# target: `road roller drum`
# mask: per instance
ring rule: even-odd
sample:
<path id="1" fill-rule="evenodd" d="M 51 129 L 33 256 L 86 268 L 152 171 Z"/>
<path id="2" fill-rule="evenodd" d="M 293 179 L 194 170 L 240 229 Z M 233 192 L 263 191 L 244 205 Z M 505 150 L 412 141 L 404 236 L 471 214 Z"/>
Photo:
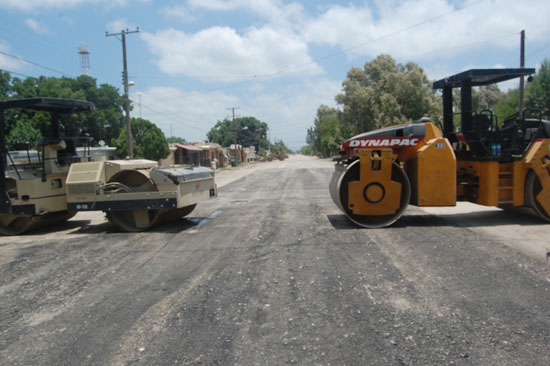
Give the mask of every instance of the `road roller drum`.
<path id="1" fill-rule="evenodd" d="M 365 149 L 360 152 L 361 158 L 354 161 L 348 165 L 340 164 L 333 173 L 329 187 L 331 196 L 334 202 L 350 220 L 359 225 L 368 228 L 384 227 L 392 224 L 403 214 L 407 207 L 410 199 L 410 184 L 406 174 L 400 166 L 392 161 L 392 149 L 376 150 Z"/>

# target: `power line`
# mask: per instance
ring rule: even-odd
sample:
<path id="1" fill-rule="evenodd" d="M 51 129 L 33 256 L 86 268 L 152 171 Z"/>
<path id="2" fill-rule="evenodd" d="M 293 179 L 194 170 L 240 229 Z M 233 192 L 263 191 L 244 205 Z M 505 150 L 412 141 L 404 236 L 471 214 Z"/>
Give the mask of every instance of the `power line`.
<path id="1" fill-rule="evenodd" d="M 355 49 L 386 39 L 414 28 L 428 23 L 473 6 L 487 0 L 478 0 L 469 4 L 456 8 L 449 12 L 441 14 L 398 30 L 375 39 L 367 41 L 357 45 L 317 58 L 313 59 L 309 61 L 272 72 L 263 74 L 258 74 L 249 76 L 250 80 L 245 80 L 214 88 L 203 90 L 200 93 L 208 93 L 231 88 L 252 83 L 262 79 L 268 78 L 287 73 L 293 70 L 319 62 L 339 55 L 346 54 Z M 186 98 L 197 94 L 200 92 L 194 92 L 187 95 L 176 97 L 172 99 Z"/>
<path id="2" fill-rule="evenodd" d="M 171 116 L 153 109 L 149 107 L 146 105 L 142 104 L 142 107 L 158 115 L 163 116 L 177 124 L 183 125 L 201 132 L 208 132 L 208 131 L 178 120 Z"/>
<path id="3" fill-rule="evenodd" d="M 4 69 L 0 69 L 1 70 L 7 72 L 11 74 L 13 74 L 25 77 L 30 78 L 31 76 L 24 74 L 8 70 Z"/>
<path id="4" fill-rule="evenodd" d="M 69 77 L 74 78 L 74 76 L 64 73 L 64 72 L 53 69 L 46 66 L 41 65 L 37 63 L 23 59 L 24 58 L 19 57 L 0 51 L 0 54 L 7 56 L 12 58 L 41 68 Z"/>
<path id="5" fill-rule="evenodd" d="M 273 72 L 261 75 L 255 75 L 252 77 L 263 77 L 281 74 L 297 68 L 299 68 L 311 64 L 336 56 L 343 54 L 349 53 L 351 51 L 382 40 L 389 38 L 417 27 L 428 23 L 454 13 L 460 11 L 477 4 L 487 0 L 478 0 L 469 4 L 456 8 L 449 12 L 442 14 L 436 16 L 414 24 L 393 32 L 372 40 L 367 41 L 340 51 L 329 54 L 312 60 L 304 63 L 288 67 L 288 68 Z"/>

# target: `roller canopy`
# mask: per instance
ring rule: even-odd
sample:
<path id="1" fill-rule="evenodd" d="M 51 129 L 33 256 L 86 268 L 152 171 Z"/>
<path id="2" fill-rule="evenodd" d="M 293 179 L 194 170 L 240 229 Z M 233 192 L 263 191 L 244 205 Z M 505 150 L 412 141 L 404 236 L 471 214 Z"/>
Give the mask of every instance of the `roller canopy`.
<path id="1" fill-rule="evenodd" d="M 433 89 L 441 89 L 447 87 L 451 87 L 453 88 L 460 87 L 462 82 L 466 80 L 471 80 L 471 86 L 483 86 L 498 83 L 523 76 L 527 76 L 535 73 L 535 68 L 507 68 L 505 69 L 473 69 L 462 72 L 437 81 L 433 83 Z"/>
<path id="2" fill-rule="evenodd" d="M 30 110 L 64 114 L 91 111 L 95 110 L 94 103 L 82 100 L 58 98 L 28 98 L 26 99 L 21 99 L 0 101 L 0 110 L 12 108 L 25 109 Z"/>

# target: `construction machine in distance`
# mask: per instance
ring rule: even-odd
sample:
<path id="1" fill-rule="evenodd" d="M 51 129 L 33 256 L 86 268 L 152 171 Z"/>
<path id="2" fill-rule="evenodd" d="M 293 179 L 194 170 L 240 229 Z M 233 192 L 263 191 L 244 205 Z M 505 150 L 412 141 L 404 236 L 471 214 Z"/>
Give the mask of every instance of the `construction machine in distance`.
<path id="1" fill-rule="evenodd" d="M 472 112 L 472 87 L 483 86 L 534 74 L 534 69 L 521 68 L 517 69 L 471 69 L 435 82 L 432 88 L 442 90 L 443 104 L 443 125 L 441 130 L 427 118 L 408 124 L 389 127 L 360 134 L 344 142 L 329 185 L 330 194 L 334 202 L 351 221 L 366 228 L 386 227 L 398 220 L 409 204 L 422 207 L 433 206 L 455 206 L 457 201 L 467 201 L 482 205 L 499 207 L 504 209 L 515 208 L 534 214 L 544 220 L 550 221 L 550 121 L 537 110 L 527 110 L 506 118 L 499 124 L 495 115 L 489 110 L 476 113 Z M 453 122 L 453 88 L 460 88 L 460 128 L 455 129 Z"/>
<path id="2" fill-rule="evenodd" d="M 0 224 L 0 235 L 18 235 L 30 230 L 66 221 L 80 211 L 100 210 L 106 212 L 107 219 L 122 231 L 144 231 L 151 227 L 189 214 L 199 202 L 215 198 L 217 194 L 213 170 L 202 167 L 177 167 L 159 168 L 155 161 L 145 160 L 116 160 L 106 161 L 86 154 L 77 155 L 75 138 L 63 137 L 60 133 L 61 116 L 94 111 L 94 104 L 80 99 L 35 98 L 0 101 Z M 50 116 L 50 133 L 41 139 L 34 150 L 27 144 L 18 144 L 18 160 L 7 150 L 5 139 L 5 117 L 3 113 L 8 110 L 14 110 L 18 113 L 29 113 L 44 112 Z"/>

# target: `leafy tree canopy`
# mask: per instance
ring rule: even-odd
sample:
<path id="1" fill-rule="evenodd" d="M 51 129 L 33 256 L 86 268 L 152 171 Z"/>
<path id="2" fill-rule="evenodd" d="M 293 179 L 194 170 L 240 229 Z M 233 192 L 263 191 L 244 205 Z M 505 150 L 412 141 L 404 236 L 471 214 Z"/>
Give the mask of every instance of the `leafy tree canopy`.
<path id="1" fill-rule="evenodd" d="M 140 118 L 131 118 L 131 127 L 133 139 L 133 150 L 134 158 L 141 158 L 153 160 L 158 160 L 166 158 L 169 154 L 168 143 L 161 129 L 148 120 Z M 120 132 L 118 138 L 113 141 L 112 144 L 117 147 L 117 154 L 122 157 L 127 155 L 127 150 L 126 127 L 124 126 Z"/>
<path id="2" fill-rule="evenodd" d="M 350 134 L 349 127 L 345 124 L 340 123 L 342 114 L 338 109 L 329 107 L 322 104 L 318 109 L 314 122 L 314 126 L 308 130 L 306 141 L 311 147 L 312 154 L 320 153 L 321 156 L 330 156 L 335 154 L 338 152 L 340 144 L 345 140 L 344 136 Z"/>
<path id="3" fill-rule="evenodd" d="M 60 78 L 43 76 L 36 78 L 30 77 L 23 80 L 16 77 L 12 79 L 9 73 L 0 71 L 0 99 L 13 99 L 39 97 L 66 98 L 80 99 L 90 101 L 95 104 L 96 110 L 90 113 L 83 113 L 63 117 L 60 122 L 63 134 L 72 137 L 91 136 L 96 143 L 100 140 L 110 141 L 118 136 L 124 122 L 122 112 L 125 99 L 119 95 L 118 89 L 107 84 L 102 84 L 98 87 L 95 79 L 88 76 L 82 75 L 74 79 L 64 77 Z M 28 122 L 32 128 L 46 135 L 50 124 L 47 114 L 24 111 L 10 111 L 6 117 L 6 134 L 10 136 L 10 131 L 16 127 L 16 122 L 21 120 L 22 116 L 26 116 Z M 15 135 L 21 134 L 18 131 Z"/>
<path id="4" fill-rule="evenodd" d="M 17 149 L 14 145 L 17 143 L 28 143 L 32 146 L 35 146 L 38 141 L 42 136 L 39 130 L 33 127 L 33 123 L 26 115 L 22 115 L 17 124 L 11 129 L 6 137 L 6 142 L 11 149 Z"/>
<path id="5" fill-rule="evenodd" d="M 526 105 L 527 107 L 540 109 L 544 116 L 550 117 L 550 60 L 546 59 L 541 65 L 539 70 L 533 79 L 533 81 L 527 85 L 526 92 Z"/>
<path id="6" fill-rule="evenodd" d="M 432 84 L 427 78 L 422 68 L 413 63 L 397 64 L 390 55 L 381 55 L 365 64 L 363 69 L 352 67 L 347 75 L 347 79 L 342 83 L 342 92 L 336 96 L 336 101 L 342 105 L 342 111 L 324 106 L 319 107 L 312 127 L 308 129 L 306 137 L 307 147 L 301 150 L 304 152 L 328 156 L 334 153 L 342 141 L 359 133 L 428 116 L 435 122 L 439 121 L 441 116 L 441 100 L 432 89 Z M 497 85 L 490 85 L 472 89 L 472 106 L 474 111 L 493 110 L 500 124 L 507 117 L 517 113 L 519 100 L 519 89 L 512 89 L 505 93 L 501 92 Z M 539 108 L 544 116 L 550 117 L 550 60 L 545 60 L 531 82 L 525 89 L 525 108 Z M 460 94 L 458 89 L 453 90 L 453 103 L 455 112 L 460 112 Z M 460 115 L 455 115 L 456 126 L 460 125 Z"/>
<path id="7" fill-rule="evenodd" d="M 431 84 L 421 67 L 414 63 L 398 64 L 390 55 L 381 55 L 370 62 L 366 62 L 363 69 L 354 67 L 347 73 L 347 78 L 343 83 L 343 93 L 336 95 L 336 101 L 343 106 L 342 122 L 348 125 L 351 133 L 355 134 L 420 118 L 424 116 L 430 116 L 435 120 L 441 115 L 439 103 Z"/>
<path id="8" fill-rule="evenodd" d="M 254 117 L 240 117 L 233 120 L 224 119 L 223 121 L 218 121 L 214 127 L 208 132 L 207 136 L 210 141 L 214 142 L 226 147 L 236 143 L 245 146 L 255 146 L 260 151 L 259 146 L 261 141 L 261 147 L 268 147 L 267 134 L 268 127 L 267 123 L 260 121 Z"/>
<path id="9" fill-rule="evenodd" d="M 186 140 L 184 138 L 180 137 L 171 136 L 166 138 L 168 143 L 179 143 L 186 144 Z"/>
<path id="10" fill-rule="evenodd" d="M 271 145 L 271 150 L 274 151 L 284 151 L 288 153 L 289 153 L 289 149 L 288 148 L 285 144 L 282 139 L 281 140 L 277 140 L 272 144 Z"/>
<path id="11" fill-rule="evenodd" d="M 538 116 L 538 110 L 543 116 L 550 117 L 550 60 L 545 60 L 531 82 L 526 85 L 524 92 L 524 107 L 527 109 L 536 109 L 537 112 L 529 111 L 526 112 L 526 117 L 533 117 L 534 114 Z M 519 104 L 519 85 L 518 88 L 511 89 L 505 93 L 501 93 L 502 95 L 498 102 L 492 108 L 497 116 L 500 125 L 506 117 L 510 117 L 518 112 Z"/>

